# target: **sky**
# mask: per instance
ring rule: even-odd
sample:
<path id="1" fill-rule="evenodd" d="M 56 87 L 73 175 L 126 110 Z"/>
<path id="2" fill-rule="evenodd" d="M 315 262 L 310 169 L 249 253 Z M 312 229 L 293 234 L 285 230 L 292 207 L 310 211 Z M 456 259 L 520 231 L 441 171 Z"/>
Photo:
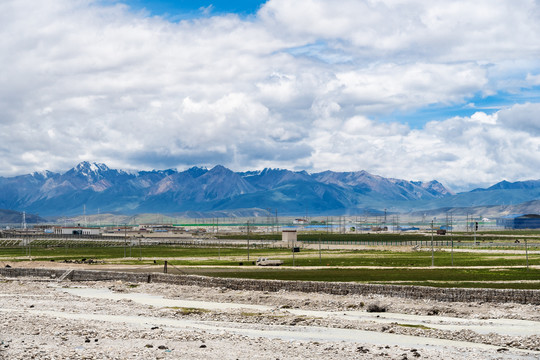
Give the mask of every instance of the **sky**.
<path id="1" fill-rule="evenodd" d="M 540 0 L 488 0 L 466 1 L 436 0 L 270 0 L 266 1 L 22 0 L 0 0 L 0 176 L 12 176 L 45 170 L 65 171 L 82 161 L 102 162 L 115 169 L 141 170 L 223 165 L 235 171 L 275 168 L 309 171 L 365 171 L 382 176 L 418 181 L 438 180 L 456 192 L 505 181 L 540 179 Z"/>

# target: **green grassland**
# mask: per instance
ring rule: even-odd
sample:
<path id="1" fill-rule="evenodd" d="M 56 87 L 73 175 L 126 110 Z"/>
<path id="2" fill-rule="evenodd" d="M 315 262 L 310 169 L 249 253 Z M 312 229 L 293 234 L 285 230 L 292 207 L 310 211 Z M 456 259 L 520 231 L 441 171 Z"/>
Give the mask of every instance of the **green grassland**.
<path id="1" fill-rule="evenodd" d="M 410 247 L 405 251 L 377 250 L 324 249 L 319 253 L 318 249 L 303 249 L 293 255 L 290 249 L 278 248 L 265 248 L 254 242 L 250 245 L 249 254 L 246 246 L 222 246 L 216 247 L 164 245 L 144 246 L 121 246 L 117 243 L 101 244 L 94 242 L 49 242 L 40 240 L 29 247 L 13 246 L 0 246 L 0 258 L 1 262 L 30 260 L 55 261 L 91 259 L 103 261 L 107 264 L 131 264 L 137 272 L 137 266 L 150 266 L 141 271 L 163 271 L 164 260 L 168 260 L 169 272 L 224 277 L 313 281 L 341 281 L 449 287 L 474 287 L 540 289 L 540 253 L 528 253 L 528 264 L 533 267 L 527 268 L 524 250 L 511 253 L 502 251 L 484 252 L 463 252 L 435 251 L 433 260 L 436 268 L 431 268 L 432 251 L 410 251 Z M 261 268 L 253 265 L 259 255 L 283 260 L 285 266 L 280 268 Z"/>
<path id="2" fill-rule="evenodd" d="M 319 254 L 318 250 L 307 250 L 303 249 L 293 257 L 290 249 L 251 247 L 249 251 L 249 262 L 247 248 L 232 247 L 210 248 L 177 246 L 136 246 L 132 247 L 114 246 L 101 247 L 95 246 L 67 247 L 55 246 L 26 248 L 28 247 L 0 247 L 0 257 L 15 260 L 27 260 L 30 254 L 33 260 L 51 261 L 66 260 L 78 260 L 84 258 L 92 258 L 98 260 L 106 260 L 116 263 L 141 263 L 137 259 L 144 258 L 146 263 L 156 259 L 170 259 L 170 263 L 176 265 L 239 265 L 239 261 L 248 266 L 260 256 L 283 260 L 285 265 L 302 267 L 307 266 L 338 266 L 342 267 L 359 266 L 392 267 L 425 267 L 431 265 L 431 251 L 346 250 L 324 250 Z M 495 252 L 491 253 L 461 252 L 437 251 L 433 254 L 435 266 L 452 266 L 452 259 L 454 266 L 464 267 L 475 266 L 525 266 L 525 254 Z M 540 265 L 540 254 L 529 254 L 528 259 L 530 265 Z"/>
<path id="3" fill-rule="evenodd" d="M 320 243 L 325 244 L 388 245 L 388 246 L 405 244 L 418 245 L 428 245 L 431 241 L 431 233 L 385 233 L 381 234 L 377 233 L 364 233 L 348 234 L 326 233 L 299 233 L 297 236 L 297 241 L 309 244 L 316 244 Z M 470 233 L 456 233 L 452 235 L 434 235 L 433 237 L 436 242 L 442 242 L 446 246 L 451 246 L 452 242 L 457 246 L 460 243 L 474 243 L 475 239 L 480 246 L 490 247 L 490 243 L 511 243 L 517 240 L 524 242 L 523 236 L 526 236 L 531 244 L 540 244 L 540 232 L 536 231 L 510 231 L 493 233 L 491 232 L 479 233 L 475 236 Z M 255 240 L 280 240 L 282 235 L 264 234 L 237 234 L 233 235 L 219 235 L 216 237 L 220 239 Z"/>
<path id="4" fill-rule="evenodd" d="M 524 230 L 508 230 L 486 231 L 481 231 L 477 232 L 477 234 L 481 234 L 500 235 L 504 235 L 525 236 L 535 236 L 540 237 L 540 230 L 531 230 L 528 229 Z"/>
<path id="5" fill-rule="evenodd" d="M 334 268 L 324 269 L 301 269 L 279 268 L 266 269 L 246 268 L 232 270 L 224 268 L 182 268 L 180 269 L 172 269 L 171 272 L 179 271 L 179 273 L 231 278 L 267 279 L 313 281 L 326 281 L 349 282 L 409 285 L 418 285 L 442 287 L 472 287 L 495 288 L 540 289 L 540 269 L 515 268 L 507 269 L 422 269 L 400 268 L 394 269 L 338 269 Z"/>
<path id="6" fill-rule="evenodd" d="M 0 247 L 0 258 L 4 257 L 22 260 L 26 260 L 29 252 L 33 260 L 41 260 L 45 261 L 56 260 L 75 260 L 83 258 L 118 260 L 118 262 L 125 258 L 153 258 L 157 259 L 164 258 L 203 258 L 217 259 L 224 257 L 246 257 L 247 249 L 232 248 L 226 247 L 219 248 L 213 247 L 208 248 L 200 247 L 166 246 L 126 246 L 98 246 L 94 243 L 93 245 L 87 244 L 84 246 L 33 246 L 29 249 L 28 247 Z M 289 252 L 282 249 L 263 249 L 252 247 L 249 254 L 255 257 L 261 255 L 284 254 Z M 129 262 L 134 261 L 130 259 L 125 260 Z"/>

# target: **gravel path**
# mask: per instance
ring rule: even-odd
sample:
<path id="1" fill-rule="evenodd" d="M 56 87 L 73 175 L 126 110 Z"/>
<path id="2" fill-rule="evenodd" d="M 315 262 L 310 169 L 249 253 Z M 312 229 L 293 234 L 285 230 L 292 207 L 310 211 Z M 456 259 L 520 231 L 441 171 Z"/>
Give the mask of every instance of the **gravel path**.
<path id="1" fill-rule="evenodd" d="M 17 278 L 0 280 L 0 358 L 5 359 L 295 359 L 423 359 L 540 359 L 540 306 L 514 304 L 444 303 L 377 296 L 343 296 L 286 292 L 271 293 L 161 284 L 133 284 L 121 282 L 59 282 Z M 387 309 L 385 313 L 368 312 L 376 307 Z"/>

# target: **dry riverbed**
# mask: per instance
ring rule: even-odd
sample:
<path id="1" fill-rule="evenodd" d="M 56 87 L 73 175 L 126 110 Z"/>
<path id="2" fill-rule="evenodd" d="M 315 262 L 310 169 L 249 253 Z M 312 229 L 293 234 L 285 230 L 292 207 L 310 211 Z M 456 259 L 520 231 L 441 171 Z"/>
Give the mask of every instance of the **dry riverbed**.
<path id="1" fill-rule="evenodd" d="M 120 282 L 58 282 L 47 279 L 16 279 L 0 278 L 0 359 L 329 359 L 540 359 L 540 306 L 512 304 L 470 303 L 445 303 L 376 296 L 312 294 L 289 292 L 272 293 L 162 284 L 139 284 Z"/>

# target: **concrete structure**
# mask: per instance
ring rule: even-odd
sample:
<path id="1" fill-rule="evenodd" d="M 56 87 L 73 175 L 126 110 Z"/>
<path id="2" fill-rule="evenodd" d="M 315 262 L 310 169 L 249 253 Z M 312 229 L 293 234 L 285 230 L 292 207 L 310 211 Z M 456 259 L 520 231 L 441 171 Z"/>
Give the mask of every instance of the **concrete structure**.
<path id="1" fill-rule="evenodd" d="M 100 228 L 96 228 L 82 227 L 78 226 L 76 227 L 55 227 L 54 230 L 54 234 L 69 235 L 99 235 L 101 234 L 101 230 Z"/>
<path id="2" fill-rule="evenodd" d="M 505 217 L 497 219 L 497 225 L 505 228 L 506 229 L 540 229 L 540 215 L 536 214 L 523 214 L 519 215 L 509 215 Z"/>
<path id="3" fill-rule="evenodd" d="M 293 230 L 283 230 L 282 233 L 282 241 L 288 245 L 286 246 L 292 247 L 297 246 L 297 230 L 295 229 Z"/>

